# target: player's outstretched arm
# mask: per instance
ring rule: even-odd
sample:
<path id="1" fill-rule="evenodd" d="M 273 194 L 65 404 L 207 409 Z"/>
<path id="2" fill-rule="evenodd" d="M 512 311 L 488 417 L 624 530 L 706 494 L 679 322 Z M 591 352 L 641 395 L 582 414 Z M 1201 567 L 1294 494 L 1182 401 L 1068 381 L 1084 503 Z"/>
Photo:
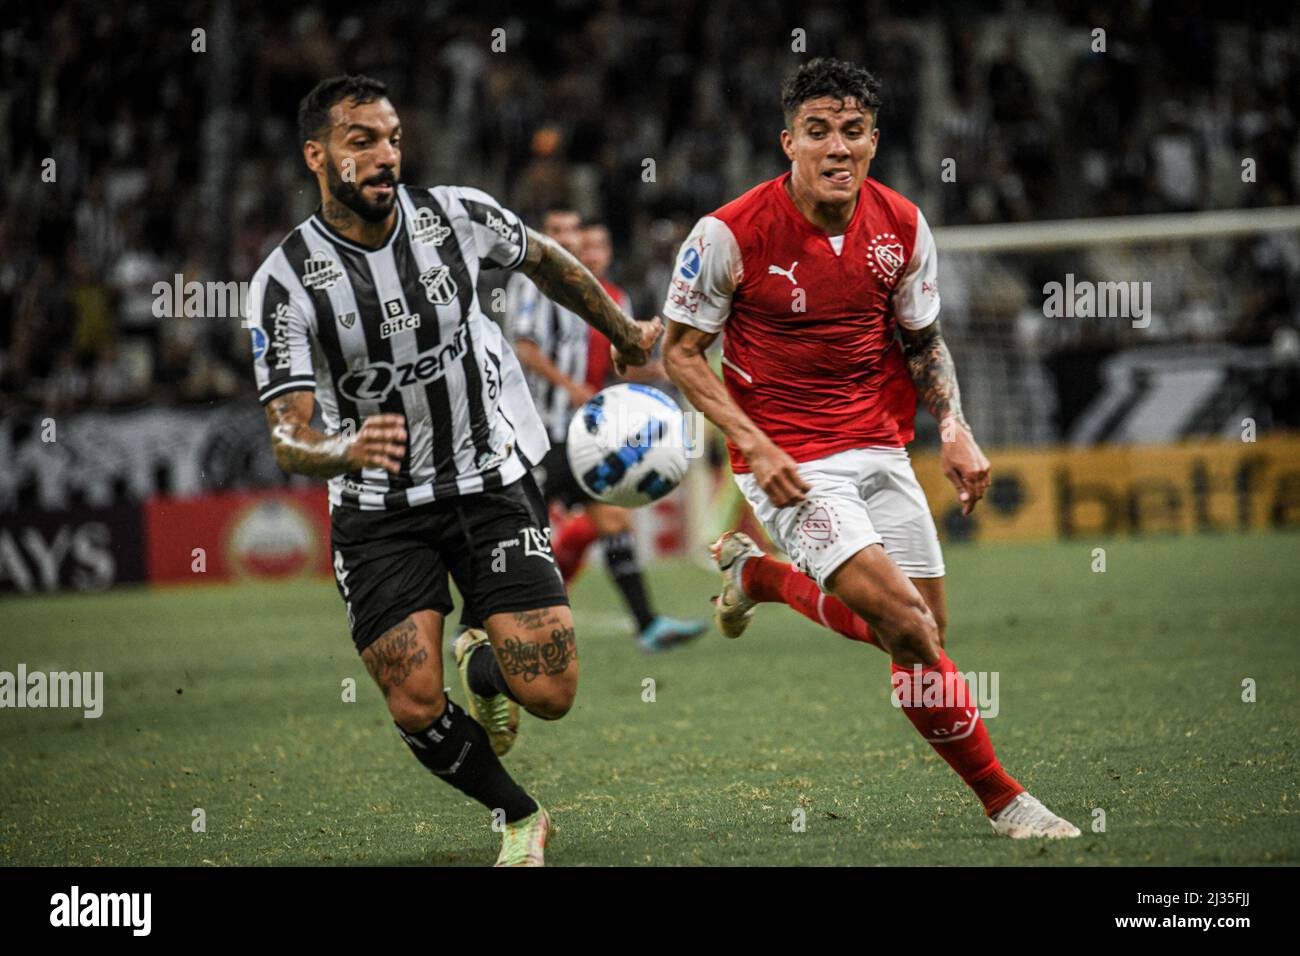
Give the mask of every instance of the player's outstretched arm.
<path id="1" fill-rule="evenodd" d="M 942 442 L 941 465 L 945 474 L 957 490 L 965 514 L 969 515 L 988 487 L 990 464 L 978 446 L 963 413 L 954 362 L 941 333 L 939 321 L 935 320 L 919 330 L 900 329 L 907 365 L 921 401 L 939 423 Z"/>
<path id="2" fill-rule="evenodd" d="M 652 322 L 637 322 L 622 311 L 591 272 L 574 256 L 548 237 L 528 228 L 527 233 L 527 251 L 520 268 L 548 298 L 575 313 L 608 338 L 618 353 L 617 364 L 638 366 L 645 364 L 656 341 L 663 330 L 662 322 L 657 319 Z"/>
<path id="3" fill-rule="evenodd" d="M 717 333 L 708 332 L 670 320 L 664 348 L 663 362 L 668 376 L 696 408 L 728 437 L 745 458 L 760 486 L 776 507 L 785 507 L 803 500 L 810 488 L 798 472 L 797 464 L 790 455 L 779 448 L 739 407 L 708 363 L 706 351 L 717 337 Z"/>
<path id="4" fill-rule="evenodd" d="M 272 399 L 265 407 L 276 461 L 284 471 L 325 479 L 366 468 L 383 468 L 393 474 L 399 473 L 407 435 L 403 415 L 383 414 L 367 418 L 355 435 L 321 433 L 310 426 L 315 393 L 303 390 L 288 392 Z"/>

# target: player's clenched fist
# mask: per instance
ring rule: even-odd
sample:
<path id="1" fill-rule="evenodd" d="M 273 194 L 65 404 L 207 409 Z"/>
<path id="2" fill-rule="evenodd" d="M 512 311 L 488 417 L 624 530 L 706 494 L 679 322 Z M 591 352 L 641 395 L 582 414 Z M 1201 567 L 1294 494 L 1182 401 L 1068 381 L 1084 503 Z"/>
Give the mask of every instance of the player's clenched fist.
<path id="1" fill-rule="evenodd" d="M 627 344 L 621 349 L 611 344 L 611 358 L 619 375 L 624 374 L 627 366 L 641 366 L 648 362 L 656 342 L 664 330 L 662 319 L 656 315 L 652 320 L 636 322 L 638 339 L 635 343 Z"/>
<path id="2" fill-rule="evenodd" d="M 767 441 L 745 456 L 756 480 L 775 507 L 780 508 L 802 502 L 811 488 L 799 472 L 796 461 L 772 442 Z"/>
<path id="3" fill-rule="evenodd" d="M 404 417 L 398 414 L 379 414 L 366 419 L 360 429 L 350 442 L 346 457 L 350 470 L 355 471 L 365 468 L 382 468 L 392 474 L 399 474 L 406 445 L 407 433 Z"/>

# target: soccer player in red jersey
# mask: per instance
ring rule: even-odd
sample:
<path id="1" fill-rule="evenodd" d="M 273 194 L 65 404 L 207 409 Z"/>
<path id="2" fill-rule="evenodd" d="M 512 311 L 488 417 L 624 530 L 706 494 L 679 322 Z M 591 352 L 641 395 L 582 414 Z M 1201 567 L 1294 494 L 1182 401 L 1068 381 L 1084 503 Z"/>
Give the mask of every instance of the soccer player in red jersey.
<path id="1" fill-rule="evenodd" d="M 874 644 L 890 655 L 894 700 L 924 737 L 978 796 L 996 832 L 1013 837 L 1074 837 L 1080 831 L 1034 798 L 1000 764 L 969 689 L 945 651 L 944 566 L 934 522 L 907 455 L 918 395 L 941 426 L 943 467 L 968 515 L 989 485 L 989 465 L 963 416 L 953 360 L 940 333 L 936 251 L 927 221 L 913 203 L 867 176 L 878 145 L 879 84 L 870 73 L 844 61 L 815 58 L 786 80 L 781 93 L 786 123 L 780 141 L 792 168 L 699 220 L 681 250 L 663 311 L 670 323 L 663 357 L 669 375 L 691 402 L 725 433 L 735 479 L 769 534 L 794 562 L 789 566 L 767 556 L 744 534 L 728 532 L 712 548 L 725 582 L 715 616 L 724 635 L 739 637 L 761 601 L 781 601 L 846 637 Z M 710 370 L 704 351 L 723 333 L 723 380 Z"/>

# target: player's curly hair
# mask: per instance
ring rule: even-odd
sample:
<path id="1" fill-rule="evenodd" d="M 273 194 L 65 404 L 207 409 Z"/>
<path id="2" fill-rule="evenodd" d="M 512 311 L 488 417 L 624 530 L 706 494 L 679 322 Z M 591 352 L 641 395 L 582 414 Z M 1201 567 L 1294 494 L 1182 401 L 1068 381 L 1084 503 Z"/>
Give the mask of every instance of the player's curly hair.
<path id="1" fill-rule="evenodd" d="M 877 114 L 882 104 L 879 80 L 868 71 L 849 62 L 833 58 L 819 57 L 807 62 L 785 79 L 781 89 L 781 101 L 786 124 L 790 126 L 800 105 L 809 100 L 831 95 L 842 102 L 850 97 L 856 98 L 863 108 Z"/>
<path id="2" fill-rule="evenodd" d="M 372 102 L 388 95 L 387 87 L 383 82 L 363 75 L 338 75 L 321 81 L 300 101 L 297 120 L 300 141 L 317 140 L 322 138 L 329 125 L 329 112 L 333 105 L 345 99 L 350 99 L 359 104 Z"/>

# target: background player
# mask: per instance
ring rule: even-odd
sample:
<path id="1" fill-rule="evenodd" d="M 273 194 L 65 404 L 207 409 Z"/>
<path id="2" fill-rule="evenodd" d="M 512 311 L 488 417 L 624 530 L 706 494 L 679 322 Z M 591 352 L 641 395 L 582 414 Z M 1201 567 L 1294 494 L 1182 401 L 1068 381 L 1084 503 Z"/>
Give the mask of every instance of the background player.
<path id="1" fill-rule="evenodd" d="M 408 747 L 424 767 L 504 818 L 504 839 L 498 865 L 541 865 L 549 823 L 547 812 L 508 775 L 498 758 L 515 739 L 517 702 L 542 719 L 560 719 L 572 705 L 578 677 L 574 626 L 564 588 L 551 556 L 544 510 L 528 470 L 547 450 L 547 439 L 516 362 L 496 325 L 481 312 L 475 289 L 481 267 L 520 269 L 542 290 L 606 333 L 631 365 L 644 362 L 661 329 L 657 323 L 632 323 L 577 260 L 478 189 L 440 186 L 421 190 L 401 185 L 401 125 L 383 83 L 365 77 L 343 76 L 323 81 L 301 101 L 298 123 L 305 161 L 317 180 L 322 205 L 272 252 L 257 272 L 249 312 L 256 378 L 278 463 L 287 471 L 329 480 L 333 565 L 355 643 Z M 441 643 L 444 616 L 451 610 L 448 573 L 487 626 L 459 637 L 455 648 L 471 714 L 444 694 Z M 324 431 L 311 426 L 314 399 L 320 402 Z"/>
<path id="2" fill-rule="evenodd" d="M 757 600 L 782 600 L 791 573 L 805 575 L 870 625 L 870 632 L 891 658 L 895 692 L 912 724 L 978 795 L 997 832 L 1014 837 L 1070 837 L 1080 832 L 1035 799 L 1000 766 L 983 723 L 943 645 L 943 565 L 935 525 L 906 455 L 918 393 L 942 428 L 942 464 L 968 514 L 987 487 L 989 467 L 962 414 L 953 361 L 940 334 L 936 253 L 927 223 L 915 205 L 867 176 L 878 143 L 879 84 L 869 73 L 844 61 L 814 59 L 788 78 L 781 92 L 786 125 L 780 137 L 791 171 L 757 187 L 700 220 L 682 247 L 663 313 L 670 319 L 664 363 L 683 393 L 726 434 L 736 481 L 772 538 L 792 557 L 795 571 L 770 560 L 742 534 L 723 535 L 714 548 L 725 582 L 718 604 L 719 626 L 732 638 L 744 630 Z M 952 691 L 938 704 L 909 693 L 914 668 L 943 677 Z M 709 367 L 704 352 L 724 329 L 724 385 Z"/>
<path id="3" fill-rule="evenodd" d="M 544 496 L 570 512 L 556 534 L 555 558 L 567 585 L 577 573 L 588 547 L 598 536 L 602 543 L 606 566 L 636 624 L 638 645 L 647 652 L 661 651 L 696 637 L 708 627 L 704 621 L 683 621 L 654 613 L 632 534 L 632 513 L 627 509 L 593 501 L 583 490 L 572 473 L 565 450 L 568 428 L 573 412 L 605 385 L 611 363 L 608 341 L 573 312 L 541 295 L 536 286 L 518 273 L 508 280 L 506 327 L 522 366 L 528 370 L 528 380 L 551 441 L 551 449 L 541 463 Z M 584 252 L 584 239 L 578 212 L 558 205 L 547 210 L 542 219 L 542 233 L 576 256 Z M 603 281 L 606 293 L 612 289 L 622 296 L 621 306 L 631 318 L 625 293 Z M 628 370 L 631 378 L 641 371 L 640 381 L 650 377 L 653 371 Z M 601 271 L 591 270 L 599 277 L 608 266 L 609 254 L 605 250 Z"/>

